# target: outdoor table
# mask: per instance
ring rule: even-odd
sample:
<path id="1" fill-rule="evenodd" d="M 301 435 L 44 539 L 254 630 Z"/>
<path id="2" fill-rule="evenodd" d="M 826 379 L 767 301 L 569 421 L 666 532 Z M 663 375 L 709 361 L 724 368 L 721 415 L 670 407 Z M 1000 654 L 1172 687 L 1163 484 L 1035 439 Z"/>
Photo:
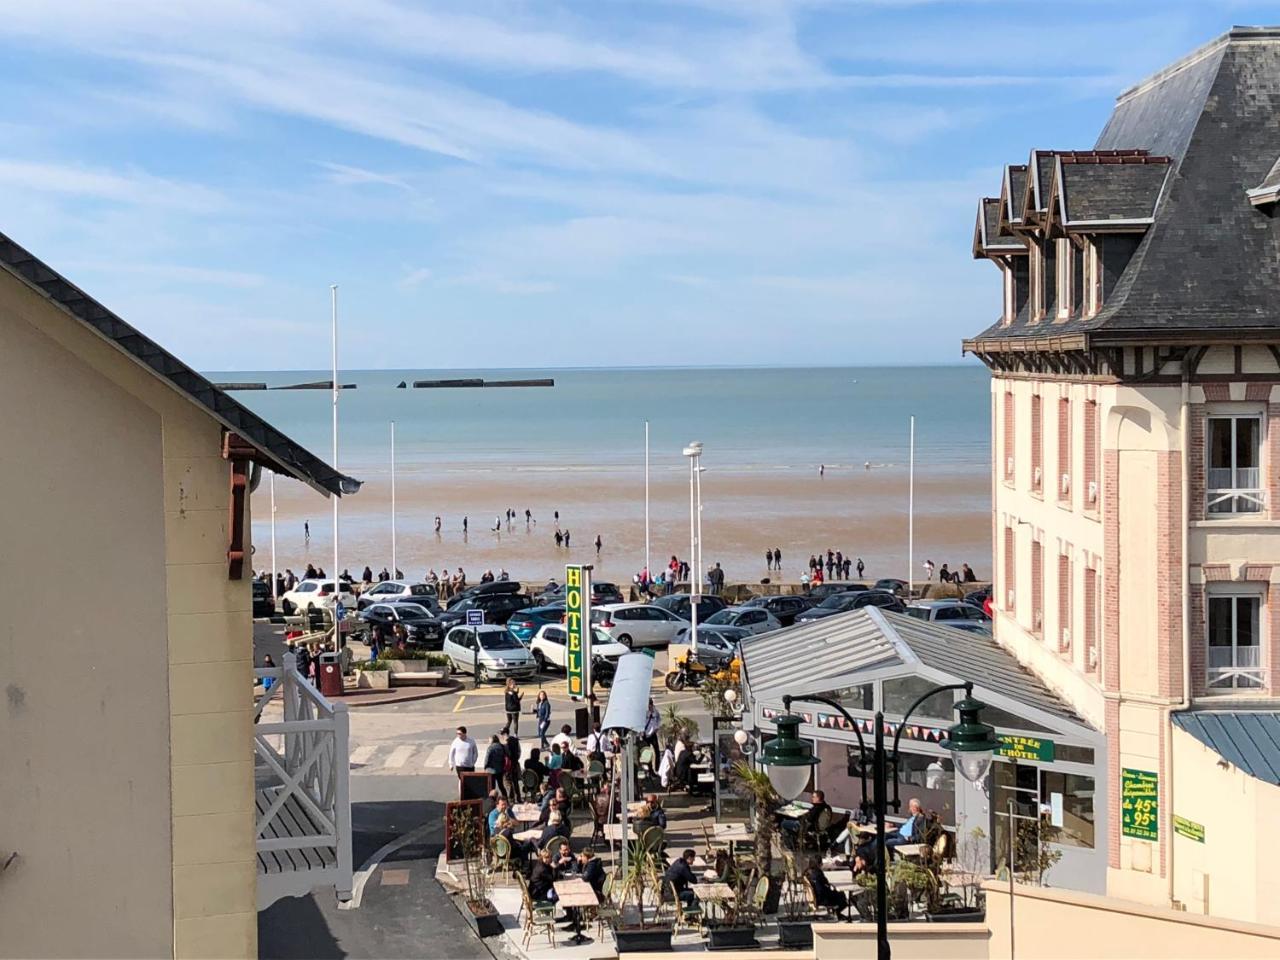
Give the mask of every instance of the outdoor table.
<path id="1" fill-rule="evenodd" d="M 622 838 L 622 825 L 619 823 L 610 823 L 604 825 L 604 831 L 606 838 L 612 841 L 620 841 Z M 629 822 L 627 839 L 632 840 L 637 840 L 639 839 L 635 832 L 634 828 Z"/>
<path id="2" fill-rule="evenodd" d="M 780 817 L 796 819 L 803 816 L 809 812 L 812 808 L 811 803 L 800 801 L 792 801 L 792 802 L 779 808 L 777 812 Z"/>
<path id="3" fill-rule="evenodd" d="M 732 842 L 750 842 L 754 840 L 754 833 L 746 823 L 715 823 L 713 827 L 713 832 L 716 839 Z"/>
<path id="4" fill-rule="evenodd" d="M 584 937 L 581 930 L 582 909 L 600 905 L 593 888 L 585 881 L 579 878 L 573 878 L 554 882 L 553 887 L 557 895 L 557 901 L 562 908 L 574 908 L 574 935 L 571 940 L 576 946 L 588 942 L 591 938 Z"/>
<path id="5" fill-rule="evenodd" d="M 690 888 L 698 899 L 706 904 L 719 906 L 736 898 L 735 891 L 729 884 L 722 882 L 691 883 Z"/>
<path id="6" fill-rule="evenodd" d="M 514 839 L 523 842 L 537 841 L 542 832 L 541 828 L 534 827 L 513 834 Z"/>
<path id="7" fill-rule="evenodd" d="M 531 823 L 535 822 L 540 818 L 541 812 L 539 805 L 530 803 L 512 805 L 509 809 L 511 817 L 519 822 L 526 823 Z"/>

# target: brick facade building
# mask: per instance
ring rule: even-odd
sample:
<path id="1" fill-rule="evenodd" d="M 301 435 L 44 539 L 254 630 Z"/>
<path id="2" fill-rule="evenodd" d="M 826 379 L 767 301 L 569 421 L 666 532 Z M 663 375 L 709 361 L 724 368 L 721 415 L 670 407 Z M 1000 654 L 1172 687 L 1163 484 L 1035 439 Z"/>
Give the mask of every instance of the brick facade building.
<path id="1" fill-rule="evenodd" d="M 1107 783 L 1092 797 L 1087 783 L 1043 804 L 1071 804 L 1077 815 L 1106 803 L 1108 888 L 1115 895 L 1263 922 L 1280 922 L 1271 871 L 1241 848 L 1247 825 L 1280 801 L 1280 676 L 1280 28 L 1237 28 L 1121 95 L 1093 150 L 1032 150 L 1026 162 L 1005 167 L 998 196 L 980 201 L 973 254 L 996 265 L 1003 281 L 1000 319 L 964 345 L 992 371 L 995 638 L 1108 738 Z M 1156 828 L 1143 838 L 1123 824 L 1125 770 L 1154 774 L 1158 788 Z M 1211 757 L 1220 769 L 1245 776 L 1240 792 L 1207 795 L 1209 775 L 1188 778 Z M 1239 825 L 1240 833 L 1190 839 L 1174 820 Z M 1244 763 L 1215 733 L 1250 742 L 1240 752 L 1263 763 Z"/>

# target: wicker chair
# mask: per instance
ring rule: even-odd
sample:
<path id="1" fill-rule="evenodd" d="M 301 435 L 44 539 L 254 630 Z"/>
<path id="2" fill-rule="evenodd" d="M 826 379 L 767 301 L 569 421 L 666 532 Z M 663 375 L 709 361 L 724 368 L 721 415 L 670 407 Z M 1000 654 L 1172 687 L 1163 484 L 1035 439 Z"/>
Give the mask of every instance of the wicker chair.
<path id="1" fill-rule="evenodd" d="M 674 912 L 674 931 L 678 932 L 682 927 L 687 929 L 696 930 L 701 928 L 703 917 L 701 905 L 687 905 L 679 898 L 671 881 L 664 879 L 663 884 L 664 895 Z"/>
<path id="2" fill-rule="evenodd" d="M 555 941 L 556 925 L 555 915 L 556 909 L 555 903 L 548 901 L 534 902 L 531 898 L 527 883 L 522 875 L 517 874 L 522 895 L 522 904 L 517 920 L 523 915 L 524 919 L 524 934 L 523 943 L 526 951 L 534 934 L 540 930 L 546 933 L 553 949 L 557 946 Z"/>
<path id="3" fill-rule="evenodd" d="M 511 844 L 507 838 L 501 835 L 492 837 L 490 841 L 491 869 L 500 874 L 509 877 L 514 873 Z"/>
<path id="4" fill-rule="evenodd" d="M 591 915 L 597 926 L 597 939 L 602 939 L 606 925 L 617 921 L 621 914 L 620 908 L 614 898 L 614 875 L 609 875 L 606 879 L 601 895 L 599 905 L 591 909 Z"/>

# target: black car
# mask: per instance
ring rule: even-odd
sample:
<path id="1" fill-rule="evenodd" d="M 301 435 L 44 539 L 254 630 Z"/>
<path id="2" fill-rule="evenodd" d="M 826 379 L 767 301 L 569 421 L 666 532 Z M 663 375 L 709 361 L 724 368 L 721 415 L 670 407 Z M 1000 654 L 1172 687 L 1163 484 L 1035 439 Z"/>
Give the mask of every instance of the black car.
<path id="1" fill-rule="evenodd" d="M 692 606 L 689 593 L 677 593 L 655 599 L 652 603 L 685 620 L 691 619 Z M 698 604 L 698 620 L 703 622 L 730 604 L 718 596 L 703 594 Z"/>
<path id="2" fill-rule="evenodd" d="M 591 603 L 597 605 L 627 602 L 616 583 L 603 581 L 597 582 L 593 581 Z M 554 586 L 548 584 L 541 593 L 536 596 L 536 603 L 543 605 L 551 605 L 565 602 L 565 587 L 562 583 Z"/>
<path id="3" fill-rule="evenodd" d="M 810 622 L 867 606 L 874 606 L 900 613 L 906 610 L 905 604 L 899 599 L 886 591 L 872 590 L 861 590 L 830 595 L 816 606 L 799 614 L 796 619 L 797 624 Z"/>
<path id="4" fill-rule="evenodd" d="M 457 603 L 450 603 L 449 608 L 438 617 L 446 629 L 465 621 L 467 610 L 483 610 L 485 624 L 506 624 L 513 614 L 530 606 L 531 599 L 527 594 L 519 593 L 499 592 L 497 593 L 483 593 L 460 599 Z"/>
<path id="5" fill-rule="evenodd" d="M 471 585 L 448 600 L 447 609 L 451 609 L 455 606 L 476 597 L 498 594 L 520 594 L 522 585 L 517 581 L 504 581 L 496 580 Z"/>
<path id="6" fill-rule="evenodd" d="M 357 618 L 361 625 L 362 637 L 366 645 L 370 644 L 371 630 L 375 624 L 381 625 L 385 644 L 393 642 L 397 623 L 403 627 L 407 635 L 407 643 L 427 649 L 440 650 L 443 643 L 444 627 L 440 619 L 424 606 L 406 601 L 396 603 L 374 604 L 359 612 Z"/>
<path id="7" fill-rule="evenodd" d="M 273 598 L 270 583 L 255 579 L 252 583 L 252 614 L 253 618 L 270 617 L 275 614 L 275 603 Z"/>
<path id="8" fill-rule="evenodd" d="M 908 585 L 906 581 L 895 578 L 881 578 L 875 582 L 873 589 L 886 591 L 900 597 L 906 596 Z"/>
<path id="9" fill-rule="evenodd" d="M 865 583 L 834 581 L 829 581 L 812 586 L 807 594 L 817 600 L 821 600 L 834 594 L 866 590 L 870 589 Z"/>
<path id="10" fill-rule="evenodd" d="M 795 621 L 797 616 L 812 607 L 816 601 L 810 596 L 802 595 L 756 596 L 739 605 L 741 606 L 763 608 L 773 615 L 784 627 L 792 625 Z"/>
<path id="11" fill-rule="evenodd" d="M 985 604 L 992 594 L 992 586 L 988 585 L 977 590 L 966 593 L 963 598 L 965 602 L 985 610 L 986 608 Z"/>

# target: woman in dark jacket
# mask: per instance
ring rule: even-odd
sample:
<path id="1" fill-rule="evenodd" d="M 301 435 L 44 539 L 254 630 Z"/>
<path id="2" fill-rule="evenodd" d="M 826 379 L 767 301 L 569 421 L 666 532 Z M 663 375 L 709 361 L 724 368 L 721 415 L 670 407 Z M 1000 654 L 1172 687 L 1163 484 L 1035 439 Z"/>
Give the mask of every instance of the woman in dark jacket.
<path id="1" fill-rule="evenodd" d="M 549 750 L 547 736 L 551 723 L 551 705 L 545 690 L 540 690 L 536 698 L 534 711 L 537 721 L 537 733 L 540 739 L 541 750 Z"/>
<path id="2" fill-rule="evenodd" d="M 493 734 L 485 755 L 484 769 L 493 776 L 496 785 L 502 796 L 506 797 L 506 788 L 503 781 L 507 758 L 506 750 L 500 742 L 498 735 Z"/>
<path id="3" fill-rule="evenodd" d="M 511 733 L 518 733 L 519 719 L 522 699 L 522 695 L 518 689 L 515 678 L 508 678 L 504 694 L 504 706 L 506 717 L 506 724 Z"/>
<path id="4" fill-rule="evenodd" d="M 535 902 L 553 901 L 557 898 L 554 890 L 555 872 L 551 864 L 551 851 L 543 849 L 539 854 L 538 859 L 533 865 L 528 883 L 530 898 Z"/>

